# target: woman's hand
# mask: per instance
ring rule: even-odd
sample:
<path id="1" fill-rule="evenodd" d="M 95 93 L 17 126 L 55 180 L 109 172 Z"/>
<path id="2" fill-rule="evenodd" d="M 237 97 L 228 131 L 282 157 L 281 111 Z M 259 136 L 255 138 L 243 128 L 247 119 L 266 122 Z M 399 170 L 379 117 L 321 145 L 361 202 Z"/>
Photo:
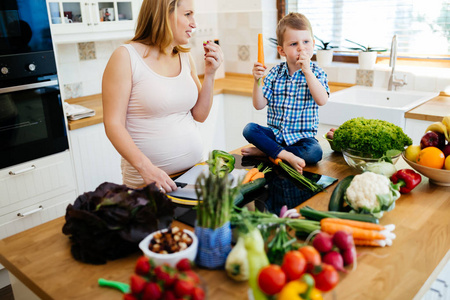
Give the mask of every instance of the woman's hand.
<path id="1" fill-rule="evenodd" d="M 203 43 L 203 45 L 205 53 L 205 74 L 214 74 L 221 64 L 222 64 L 223 60 L 223 53 L 219 45 L 218 45 L 211 41 L 207 41 L 206 43 Z"/>
<path id="2" fill-rule="evenodd" d="M 155 182 L 156 186 L 163 192 L 166 193 L 174 191 L 178 188 L 177 187 L 174 181 L 168 176 L 166 172 L 165 172 L 159 168 L 153 165 L 150 168 L 141 174 L 144 180 L 146 186 L 147 185 L 154 182 Z"/>
<path id="3" fill-rule="evenodd" d="M 264 73 L 266 69 L 266 68 L 262 63 L 256 62 L 255 61 L 252 71 L 252 73 L 254 77 L 255 81 L 257 81 L 262 78 L 264 77 Z"/>

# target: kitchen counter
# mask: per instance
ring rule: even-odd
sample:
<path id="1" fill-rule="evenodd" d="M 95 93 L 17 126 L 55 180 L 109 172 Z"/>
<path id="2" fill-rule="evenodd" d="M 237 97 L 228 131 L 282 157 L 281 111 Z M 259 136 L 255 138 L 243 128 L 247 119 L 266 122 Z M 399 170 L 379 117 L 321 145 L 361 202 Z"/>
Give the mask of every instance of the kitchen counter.
<path id="1" fill-rule="evenodd" d="M 405 114 L 406 118 L 437 122 L 442 120 L 442 118 L 450 113 L 450 97 L 446 96 L 439 96 L 413 109 Z M 242 74 L 231 74 L 227 73 L 226 78 L 215 80 L 214 90 L 214 94 L 231 94 L 251 97 L 253 85 L 253 76 Z M 69 130 L 73 130 L 103 122 L 103 110 L 101 101 L 101 94 L 65 100 L 70 104 L 78 104 L 96 110 L 96 116 L 68 122 Z M 352 86 L 351 84 L 337 83 L 329 82 L 330 92 L 334 92 Z"/>
<path id="2" fill-rule="evenodd" d="M 409 194 L 404 195 L 398 200 L 394 210 L 385 214 L 381 221 L 382 224 L 395 224 L 397 237 L 391 247 L 379 248 L 357 247 L 359 256 L 356 270 L 345 274 L 340 274 L 341 281 L 334 291 L 325 295 L 325 299 L 391 299 L 419 299 L 429 288 L 432 282 L 449 259 L 450 231 L 450 188 L 430 184 L 427 178 L 423 177 L 422 183 Z M 0 241 L 0 262 L 29 289 L 42 299 L 122 299 L 119 291 L 98 287 L 97 282 L 98 278 L 128 282 L 130 276 L 133 272 L 134 264 L 140 253 L 102 265 L 90 265 L 75 261 L 70 254 L 70 239 L 61 232 L 65 218 L 61 217 Z M 237 283 L 227 277 L 224 271 L 197 269 L 207 283 L 208 299 L 246 299 L 248 287 L 247 283 Z M 324 147 L 324 159 L 316 166 L 305 168 L 309 171 L 327 175 L 340 179 L 355 173 L 349 168 L 340 154 L 332 152 L 329 147 Z M 301 205 L 307 205 L 320 210 L 327 210 L 330 196 L 336 185 L 333 185 L 323 192 L 316 195 Z M 398 168 L 408 167 L 402 159 L 397 164 Z M 190 228 L 182 223 L 174 222 L 182 228 Z"/>

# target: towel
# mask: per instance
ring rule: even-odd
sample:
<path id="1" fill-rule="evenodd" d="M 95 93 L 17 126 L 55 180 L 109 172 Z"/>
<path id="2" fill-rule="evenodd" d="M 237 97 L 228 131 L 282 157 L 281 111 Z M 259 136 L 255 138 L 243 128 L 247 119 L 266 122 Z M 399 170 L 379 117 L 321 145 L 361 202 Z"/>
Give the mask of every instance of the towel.
<path id="1" fill-rule="evenodd" d="M 74 104 L 69 104 L 65 102 L 64 103 L 64 108 L 66 116 L 69 120 L 76 120 L 84 118 L 93 116 L 95 115 L 95 111 L 93 110 L 80 105 Z"/>

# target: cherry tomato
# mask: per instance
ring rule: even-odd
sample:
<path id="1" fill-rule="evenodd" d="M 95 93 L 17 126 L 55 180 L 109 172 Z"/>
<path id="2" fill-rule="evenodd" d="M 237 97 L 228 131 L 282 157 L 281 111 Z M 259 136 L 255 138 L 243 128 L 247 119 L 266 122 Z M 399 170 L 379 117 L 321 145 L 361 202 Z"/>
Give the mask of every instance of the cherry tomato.
<path id="1" fill-rule="evenodd" d="M 306 260 L 303 254 L 300 252 L 296 250 L 291 250 L 285 254 L 281 267 L 282 269 L 285 273 L 287 277 L 287 280 L 290 281 L 298 279 L 303 275 L 306 269 Z"/>
<path id="2" fill-rule="evenodd" d="M 258 284 L 260 288 L 265 294 L 270 295 L 274 295 L 281 291 L 286 283 L 286 276 L 284 272 L 281 267 L 277 265 L 272 264 L 267 266 L 266 266 L 261 269 L 258 275 Z"/>
<path id="3" fill-rule="evenodd" d="M 339 281 L 339 277 L 338 273 L 334 267 L 330 265 L 323 263 L 318 267 L 314 269 L 312 274 L 314 279 L 316 283 L 316 288 L 322 291 L 326 292 L 331 290 L 337 285 Z"/>
<path id="4" fill-rule="evenodd" d="M 303 254 L 306 260 L 306 272 L 310 272 L 314 267 L 320 265 L 321 263 L 321 257 L 319 252 L 312 246 L 307 245 L 300 248 L 297 250 Z"/>

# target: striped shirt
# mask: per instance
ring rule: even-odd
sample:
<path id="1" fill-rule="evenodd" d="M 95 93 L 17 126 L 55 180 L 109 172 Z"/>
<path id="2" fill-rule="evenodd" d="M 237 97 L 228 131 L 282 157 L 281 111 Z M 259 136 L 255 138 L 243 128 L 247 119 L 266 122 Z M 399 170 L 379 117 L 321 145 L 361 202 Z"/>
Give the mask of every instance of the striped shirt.
<path id="1" fill-rule="evenodd" d="M 286 61 L 272 68 L 264 79 L 263 94 L 268 101 L 267 108 L 267 123 L 274 133 L 277 141 L 281 145 L 283 141 L 288 145 L 294 144 L 303 138 L 316 136 L 319 122 L 318 110 L 319 106 L 315 102 L 307 85 L 306 78 L 300 69 L 290 77 Z M 311 62 L 310 67 L 313 73 L 329 94 L 328 82 L 326 73 L 315 63 Z"/>

